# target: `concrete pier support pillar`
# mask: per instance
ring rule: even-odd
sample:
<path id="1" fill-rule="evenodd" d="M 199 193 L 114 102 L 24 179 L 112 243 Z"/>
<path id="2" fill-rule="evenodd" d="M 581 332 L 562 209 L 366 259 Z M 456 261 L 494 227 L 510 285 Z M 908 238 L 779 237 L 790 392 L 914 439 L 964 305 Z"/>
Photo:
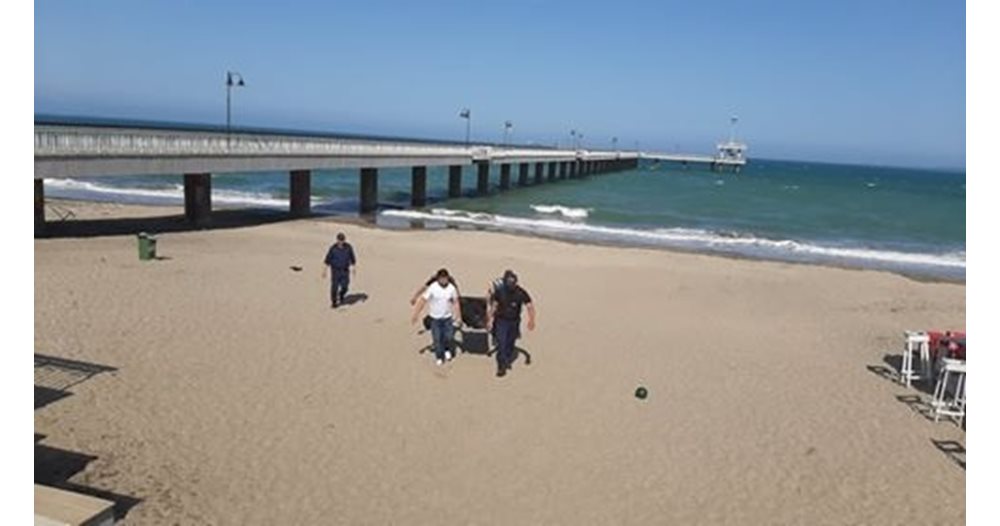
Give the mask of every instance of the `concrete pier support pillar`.
<path id="1" fill-rule="evenodd" d="M 560 180 L 565 179 L 566 179 L 567 175 L 568 162 L 564 161 L 560 161 L 562 162 L 559 162 L 559 173 L 558 177 Z"/>
<path id="2" fill-rule="evenodd" d="M 501 168 L 500 177 L 500 182 L 499 184 L 500 190 L 507 190 L 510 188 L 511 168 L 510 163 L 504 163 L 499 167 Z"/>
<path id="3" fill-rule="evenodd" d="M 451 165 L 449 168 L 448 193 L 449 198 L 457 198 L 461 196 L 461 189 L 462 169 L 462 165 Z"/>
<path id="4" fill-rule="evenodd" d="M 477 162 L 477 174 L 478 177 L 477 182 L 477 194 L 481 196 L 487 195 L 489 190 L 489 180 L 490 164 L 486 161 Z"/>
<path id="5" fill-rule="evenodd" d="M 44 179 L 34 179 L 34 231 L 36 236 L 42 234 L 45 229 L 44 195 Z"/>
<path id="6" fill-rule="evenodd" d="M 184 175 L 185 216 L 188 221 L 197 226 L 204 226 L 209 223 L 211 211 L 211 175 L 207 173 L 193 173 Z"/>
<path id="7" fill-rule="evenodd" d="M 290 211 L 291 215 L 300 217 L 307 216 L 311 213 L 311 170 L 292 170 L 289 175 L 290 181 Z"/>
<path id="8" fill-rule="evenodd" d="M 519 166 L 518 181 L 518 185 L 523 187 L 529 184 L 528 180 L 529 176 L 529 163 L 520 163 Z"/>
<path id="9" fill-rule="evenodd" d="M 544 163 L 538 162 L 535 165 L 534 184 L 540 184 L 543 182 L 544 174 Z"/>
<path id="10" fill-rule="evenodd" d="M 578 173 L 579 161 L 569 161 L 568 164 L 569 178 L 576 178 Z"/>
<path id="11" fill-rule="evenodd" d="M 378 202 L 378 172 L 377 168 L 361 168 L 360 173 L 360 201 L 359 210 L 361 214 L 368 214 L 376 211 Z"/>
<path id="12" fill-rule="evenodd" d="M 411 207 L 424 207 L 426 204 L 426 194 L 427 170 L 426 166 L 413 166 L 411 176 Z"/>
<path id="13" fill-rule="evenodd" d="M 555 180 L 557 172 L 557 163 L 553 161 L 548 163 L 548 171 L 547 178 L 550 183 Z"/>

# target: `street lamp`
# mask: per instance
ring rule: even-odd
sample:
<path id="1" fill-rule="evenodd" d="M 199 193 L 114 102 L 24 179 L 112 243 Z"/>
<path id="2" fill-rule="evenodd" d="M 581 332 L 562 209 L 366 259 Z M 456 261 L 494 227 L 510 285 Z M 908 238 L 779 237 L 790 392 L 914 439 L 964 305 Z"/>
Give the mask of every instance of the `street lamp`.
<path id="1" fill-rule="evenodd" d="M 576 140 L 576 133 L 575 129 L 570 131 L 571 139 L 571 146 L 576 150 L 578 146 Z"/>
<path id="2" fill-rule="evenodd" d="M 467 108 L 463 108 L 460 112 L 459 117 L 467 120 L 466 131 L 466 135 L 465 140 L 466 146 L 469 146 L 470 142 L 471 115 L 471 110 Z"/>
<path id="3" fill-rule="evenodd" d="M 512 122 L 510 120 L 506 120 L 504 124 L 504 146 L 507 146 L 508 142 L 508 135 L 513 126 Z"/>
<path id="4" fill-rule="evenodd" d="M 237 72 L 227 71 L 226 74 L 226 123 L 227 141 L 231 128 L 231 92 L 233 87 L 245 87 L 245 82 L 241 75 Z"/>
<path id="5" fill-rule="evenodd" d="M 618 137 L 612 137 L 612 142 L 613 148 L 616 152 L 617 150 Z"/>

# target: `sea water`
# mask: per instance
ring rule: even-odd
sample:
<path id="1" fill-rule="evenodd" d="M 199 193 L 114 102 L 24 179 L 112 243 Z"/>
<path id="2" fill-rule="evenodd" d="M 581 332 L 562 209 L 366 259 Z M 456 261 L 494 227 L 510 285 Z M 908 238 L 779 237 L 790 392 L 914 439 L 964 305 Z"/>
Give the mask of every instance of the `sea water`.
<path id="1" fill-rule="evenodd" d="M 447 199 L 447 167 L 428 167 L 428 207 L 410 210 L 410 171 L 407 167 L 379 170 L 379 211 L 376 224 L 391 228 L 479 228 L 594 243 L 687 250 L 746 257 L 880 269 L 930 277 L 965 280 L 965 173 L 961 170 L 930 170 L 754 159 L 738 173 L 712 171 L 705 167 L 643 161 L 639 168 L 517 189 L 519 165 L 511 166 L 512 191 L 498 192 L 500 166 L 491 166 L 490 196 L 475 197 L 475 168 L 463 167 L 463 197 Z M 148 204 L 178 204 L 183 202 L 182 176 L 176 173 L 153 176 L 77 178 L 45 181 L 47 196 Z M 213 207 L 250 207 L 279 210 L 288 209 L 288 174 L 281 172 L 213 175 Z M 358 199 L 358 170 L 313 171 L 312 196 L 314 213 L 357 214 Z M 535 180 L 532 164 L 528 180 Z"/>

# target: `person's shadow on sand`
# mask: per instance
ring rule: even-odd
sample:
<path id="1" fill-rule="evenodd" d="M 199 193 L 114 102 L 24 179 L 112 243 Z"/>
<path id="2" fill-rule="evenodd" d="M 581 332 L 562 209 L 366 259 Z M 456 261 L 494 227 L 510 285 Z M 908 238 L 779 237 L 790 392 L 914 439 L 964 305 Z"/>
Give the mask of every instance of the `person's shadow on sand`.
<path id="1" fill-rule="evenodd" d="M 523 354 L 525 358 L 525 366 L 531 366 L 532 358 L 530 353 L 524 349 L 520 347 L 515 345 L 514 349 L 515 351 L 515 356 L 511 364 L 512 365 L 517 362 L 519 357 Z M 498 350 L 494 347 L 489 350 L 486 354 L 486 356 L 493 356 Z"/>
<path id="2" fill-rule="evenodd" d="M 454 339 L 448 347 L 451 350 L 461 349 L 463 354 L 477 354 L 489 357 L 493 356 L 497 351 L 496 347 L 489 349 L 486 353 L 478 352 L 471 352 L 467 351 L 462 348 L 462 342 Z M 532 356 L 528 351 L 515 345 L 516 354 L 512 364 L 517 362 L 520 355 L 524 355 L 525 359 L 524 363 L 526 366 L 530 366 L 532 362 Z M 432 351 L 433 344 L 427 344 L 418 349 L 417 353 L 421 355 Z M 430 331 L 422 330 L 417 332 L 420 334 L 424 334 Z"/>
<path id="3" fill-rule="evenodd" d="M 369 296 L 365 293 L 351 293 L 346 295 L 340 305 L 344 306 L 348 306 L 352 305 L 356 303 L 362 303 L 368 300 Z"/>

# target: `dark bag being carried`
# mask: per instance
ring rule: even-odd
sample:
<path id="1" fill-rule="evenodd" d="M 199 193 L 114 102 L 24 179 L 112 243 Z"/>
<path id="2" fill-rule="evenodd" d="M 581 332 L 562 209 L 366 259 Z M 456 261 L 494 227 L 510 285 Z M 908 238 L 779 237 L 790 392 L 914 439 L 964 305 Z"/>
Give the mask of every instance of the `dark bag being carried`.
<path id="1" fill-rule="evenodd" d="M 461 345 L 463 352 L 477 354 L 487 354 L 489 350 L 488 334 L 486 330 L 487 312 L 487 306 L 486 299 L 481 297 L 464 297 L 460 298 L 463 326 L 461 330 L 462 341 Z"/>
<path id="2" fill-rule="evenodd" d="M 462 316 L 462 323 L 467 326 L 476 329 L 486 329 L 486 321 L 487 307 L 485 298 L 471 297 L 461 297 L 460 301 Z"/>

